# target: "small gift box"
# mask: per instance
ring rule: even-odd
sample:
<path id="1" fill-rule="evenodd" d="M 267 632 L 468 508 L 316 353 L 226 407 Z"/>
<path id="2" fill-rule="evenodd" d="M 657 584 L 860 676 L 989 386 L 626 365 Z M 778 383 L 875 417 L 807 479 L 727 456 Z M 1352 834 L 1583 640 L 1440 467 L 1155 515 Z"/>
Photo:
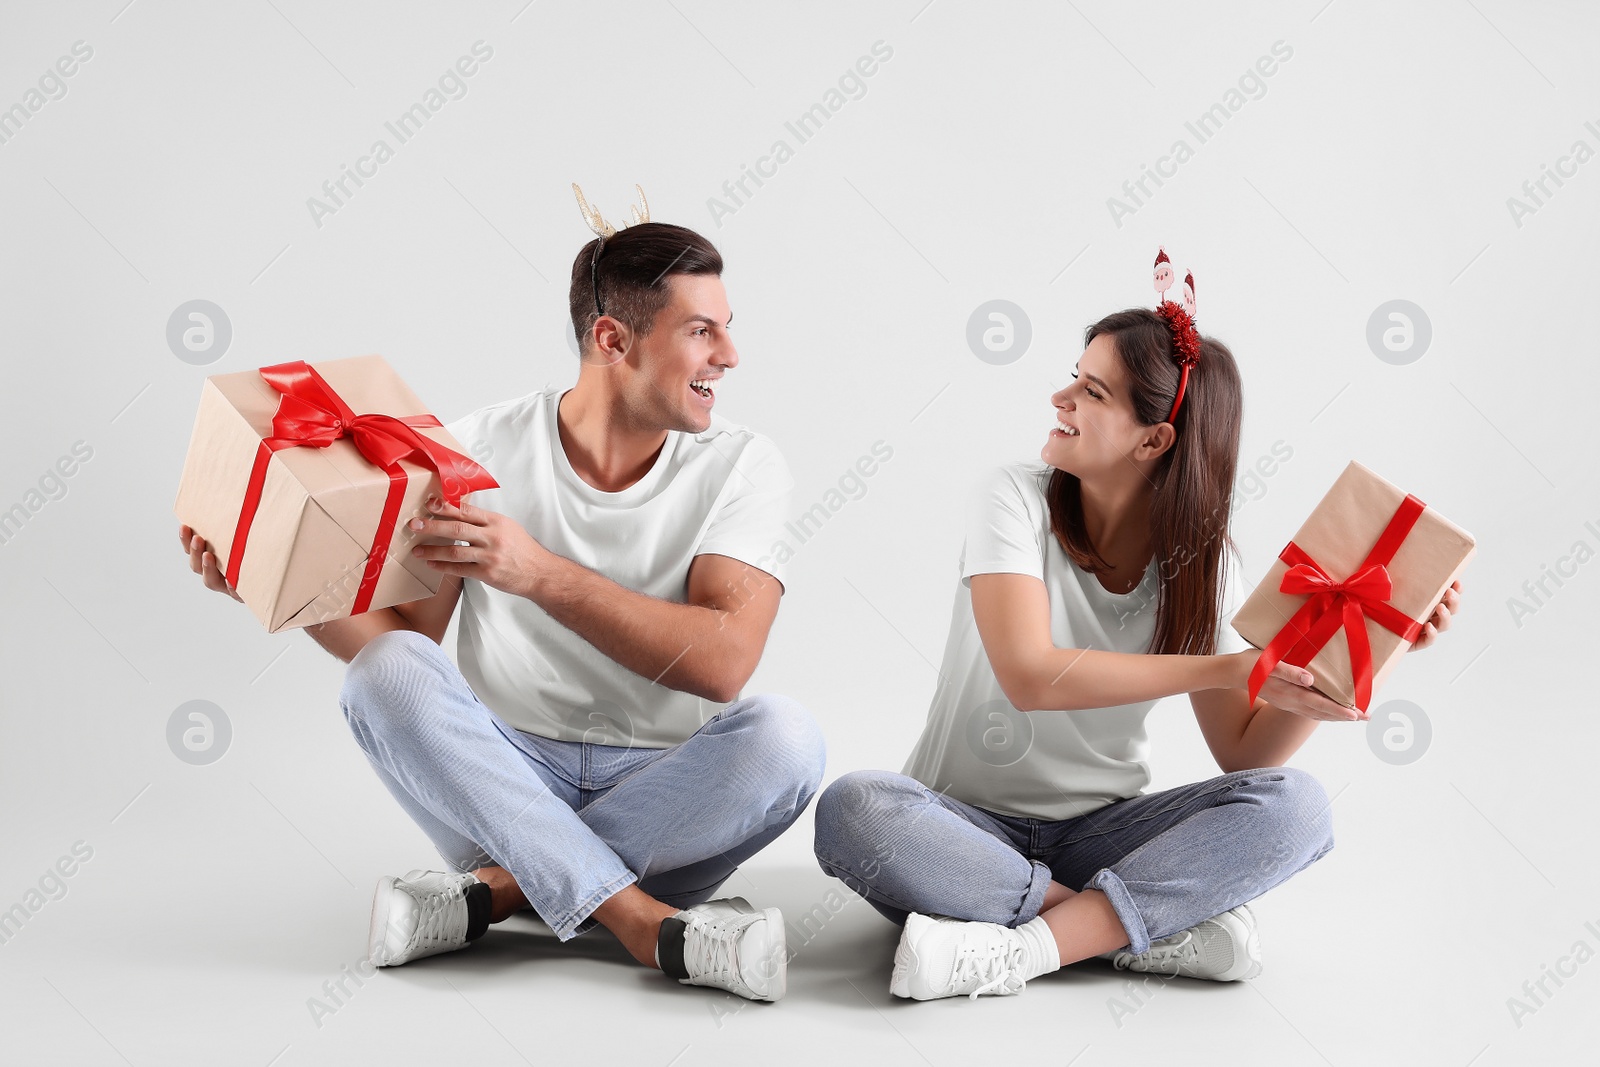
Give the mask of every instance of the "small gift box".
<path id="1" fill-rule="evenodd" d="M 1359 463 L 1351 462 L 1282 552 L 1267 575 L 1238 610 L 1231 625 L 1243 638 L 1263 651 L 1250 678 L 1249 695 L 1253 702 L 1274 665 L 1281 661 L 1310 669 L 1316 690 L 1346 706 L 1366 710 L 1372 695 L 1410 646 L 1441 597 L 1475 552 L 1474 537 Z"/>
<path id="2" fill-rule="evenodd" d="M 460 446 L 378 354 L 309 364 L 299 361 L 206 378 L 175 504 L 176 516 L 210 543 L 229 583 L 270 632 L 314 624 L 431 596 L 444 577 L 410 552 L 415 543 L 448 544 L 446 539 L 417 537 L 405 525 L 431 494 L 457 505 L 466 492 L 498 486 L 488 472 L 460 451 Z"/>

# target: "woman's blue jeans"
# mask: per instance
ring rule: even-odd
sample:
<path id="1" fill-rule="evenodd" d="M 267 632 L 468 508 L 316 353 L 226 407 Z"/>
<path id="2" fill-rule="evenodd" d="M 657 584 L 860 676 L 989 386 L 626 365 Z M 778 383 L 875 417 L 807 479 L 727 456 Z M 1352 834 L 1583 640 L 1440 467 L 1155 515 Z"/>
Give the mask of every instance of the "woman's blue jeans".
<path id="1" fill-rule="evenodd" d="M 783 833 L 810 803 L 823 774 L 824 746 L 819 726 L 795 700 L 767 694 L 731 703 L 682 743 L 660 750 L 554 740 L 512 729 L 480 702 L 441 647 L 420 633 L 401 629 L 373 637 L 349 663 L 340 700 L 347 721 L 380 779 L 456 872 L 497 865 L 510 872 L 535 910 L 563 941 L 593 927 L 592 910 L 633 882 L 663 902 L 683 909 L 707 900 L 736 867 Z"/>
<path id="2" fill-rule="evenodd" d="M 1314 776 L 1292 767 L 1275 767 L 1234 772 L 1197 783 L 1118 801 L 1072 819 L 1051 821 L 997 814 L 946 796 L 905 775 L 881 771 L 852 771 L 832 783 L 817 800 L 815 853 L 824 872 L 838 878 L 894 922 L 902 923 L 911 911 L 1017 926 L 1036 918 L 1051 880 L 1075 890 L 1096 889 L 1105 893 L 1126 930 L 1131 952 L 1147 952 L 1149 944 L 1257 897 L 1317 860 L 1333 846 L 1329 798 Z"/>

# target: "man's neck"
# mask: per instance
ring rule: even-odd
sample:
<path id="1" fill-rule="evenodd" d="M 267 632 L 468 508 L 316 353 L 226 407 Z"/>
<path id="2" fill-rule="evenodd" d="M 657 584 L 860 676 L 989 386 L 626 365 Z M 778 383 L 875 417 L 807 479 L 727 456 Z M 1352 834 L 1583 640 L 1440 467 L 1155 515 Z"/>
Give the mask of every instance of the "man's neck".
<path id="1" fill-rule="evenodd" d="M 661 428 L 642 428 L 635 426 L 620 399 L 580 375 L 580 381 L 559 400 L 557 415 L 559 441 L 574 471 L 590 486 L 604 492 L 620 492 L 635 484 L 650 471 L 666 441 L 667 431 Z"/>

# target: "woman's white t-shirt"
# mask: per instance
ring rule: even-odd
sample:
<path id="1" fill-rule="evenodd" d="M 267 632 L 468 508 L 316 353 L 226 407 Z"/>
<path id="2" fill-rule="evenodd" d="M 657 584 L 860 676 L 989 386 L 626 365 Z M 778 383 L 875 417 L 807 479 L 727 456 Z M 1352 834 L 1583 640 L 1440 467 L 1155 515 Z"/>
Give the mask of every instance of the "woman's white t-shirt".
<path id="1" fill-rule="evenodd" d="M 1155 700 L 1090 710 L 1021 712 L 1009 702 L 996 679 L 973 617 L 969 578 L 978 573 L 1018 573 L 1041 579 L 1047 589 L 1052 643 L 1057 647 L 1145 653 L 1153 636 L 1159 576 L 1153 559 L 1137 588 L 1125 594 L 1112 593 L 1070 559 L 1051 530 L 1045 491 L 1053 468 L 1040 464 L 1017 463 L 998 468 L 981 480 L 971 506 L 959 571 L 960 577 L 937 688 L 924 730 L 902 772 L 931 788 L 992 812 L 1056 821 L 1082 815 L 1115 801 L 1139 795 L 1150 781 L 1145 720 Z M 1238 606 L 1237 566 L 1228 566 L 1224 609 L 1217 632 L 1217 652 L 1243 651 L 1248 646 L 1226 623 Z"/>
<path id="2" fill-rule="evenodd" d="M 784 581 L 783 529 L 794 479 L 772 440 L 713 414 L 709 428 L 698 435 L 670 430 L 653 466 L 640 481 L 617 493 L 592 488 L 574 470 L 559 439 L 556 412 L 564 389 L 550 389 L 479 409 L 446 426 L 466 450 L 492 473 L 500 488 L 474 491 L 468 503 L 514 518 L 544 547 L 639 593 L 685 603 L 689 565 L 697 554 L 720 554 L 748 563 Z M 457 649 L 458 667 L 479 700 L 517 730 L 561 740 L 662 749 L 684 741 L 725 706 L 667 688 L 622 666 L 530 601 L 469 578 L 463 583 Z"/>

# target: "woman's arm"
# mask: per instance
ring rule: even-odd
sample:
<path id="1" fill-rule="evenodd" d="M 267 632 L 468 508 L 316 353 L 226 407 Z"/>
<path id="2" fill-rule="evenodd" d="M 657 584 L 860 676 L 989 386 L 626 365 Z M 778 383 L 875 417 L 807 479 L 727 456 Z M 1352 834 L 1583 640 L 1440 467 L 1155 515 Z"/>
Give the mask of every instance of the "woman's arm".
<path id="1" fill-rule="evenodd" d="M 1043 581 L 1029 575 L 1006 573 L 972 575 L 970 584 L 975 622 L 996 677 L 1008 700 L 1021 711 L 1070 711 L 1115 706 L 1179 694 L 1244 686 L 1255 654 L 1206 656 L 1154 655 L 1054 647 L 1050 633 L 1048 596 Z"/>
<path id="2" fill-rule="evenodd" d="M 1310 690 L 1281 685 L 1279 677 L 1269 677 L 1252 708 L 1243 688 L 1211 690 L 1191 693 L 1191 702 L 1201 731 L 1222 772 L 1285 765 L 1321 721 L 1366 721 L 1370 715 L 1337 704 Z M 1461 586 L 1455 581 L 1430 614 L 1419 637 L 1408 652 L 1429 646 L 1448 628 L 1460 608 Z"/>
<path id="3" fill-rule="evenodd" d="M 1252 708 L 1244 688 L 1212 690 L 1190 694 L 1190 700 L 1203 736 L 1220 769 L 1225 773 L 1253 768 L 1283 766 L 1313 732 L 1320 721 L 1364 721 L 1368 715 L 1342 706 L 1312 691 L 1304 691 L 1320 700 L 1323 713 L 1315 715 L 1286 711 L 1259 698 Z"/>

